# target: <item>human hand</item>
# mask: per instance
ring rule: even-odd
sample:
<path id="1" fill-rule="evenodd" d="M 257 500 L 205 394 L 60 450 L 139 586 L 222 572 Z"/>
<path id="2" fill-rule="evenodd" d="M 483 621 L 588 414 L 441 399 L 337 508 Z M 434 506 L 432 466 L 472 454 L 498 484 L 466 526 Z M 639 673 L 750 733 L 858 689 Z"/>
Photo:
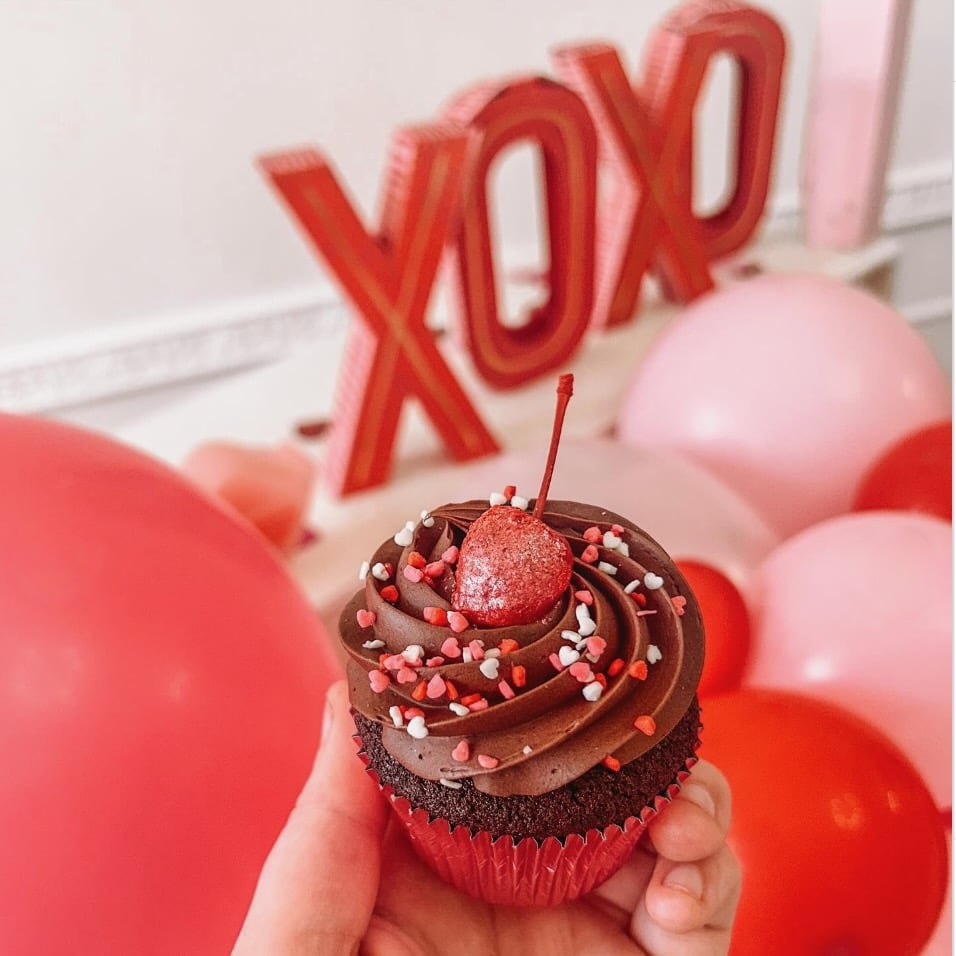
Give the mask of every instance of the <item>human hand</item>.
<path id="1" fill-rule="evenodd" d="M 675 801 L 653 819 L 629 862 L 615 875 L 586 897 L 557 907 L 531 908 L 492 906 L 456 891 L 418 860 L 376 786 L 357 759 L 345 682 L 329 689 L 322 742 L 310 778 L 266 862 L 232 956 L 335 956 L 360 952 L 369 956 L 421 956 L 453 952 L 458 956 L 561 954 L 633 954 L 637 956 L 716 956 L 727 952 L 740 888 L 739 868 L 725 841 L 730 819 L 730 791 L 725 779 L 713 765 L 700 760 Z"/>

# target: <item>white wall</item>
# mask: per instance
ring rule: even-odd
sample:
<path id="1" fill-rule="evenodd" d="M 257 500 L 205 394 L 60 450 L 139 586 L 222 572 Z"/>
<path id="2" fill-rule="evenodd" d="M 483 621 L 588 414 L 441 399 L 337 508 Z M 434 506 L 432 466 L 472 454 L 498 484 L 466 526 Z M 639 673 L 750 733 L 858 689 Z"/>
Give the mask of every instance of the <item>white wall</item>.
<path id="1" fill-rule="evenodd" d="M 675 5 L 671 0 L 533 0 L 451 4 L 442 0 L 324 2 L 316 0 L 2 0 L 0 15 L 0 130 L 0 369 L 8 372 L 0 405 L 50 405 L 70 398 L 68 364 L 42 379 L 50 362 L 210 325 L 275 318 L 271 341 L 247 351 L 250 359 L 289 347 L 298 335 L 318 334 L 313 309 L 328 297 L 327 284 L 299 236 L 252 164 L 258 152 L 311 142 L 330 154 L 364 211 L 374 211 L 389 134 L 399 123 L 432 119 L 451 96 L 479 79 L 549 69 L 548 48 L 571 41 L 606 37 L 621 46 L 633 73 L 648 31 Z M 898 139 L 889 174 L 902 209 L 895 221 L 913 247 L 901 267 L 898 303 L 948 333 L 951 296 L 949 230 L 952 134 L 952 12 L 949 0 L 915 0 L 911 48 L 902 96 Z M 802 127 L 812 58 L 815 5 L 807 0 L 768 0 L 763 5 L 783 23 L 791 44 L 772 205 L 783 222 L 797 210 Z M 527 171 L 516 159 L 504 186 L 502 208 L 520 211 L 502 223 L 509 244 L 528 245 Z M 149 351 L 87 382 L 87 397 L 95 396 L 97 380 L 134 388 L 174 376 L 168 366 L 151 379 Z M 719 71 L 703 115 L 702 144 L 719 144 L 725 93 Z M 721 168 L 712 164 L 701 174 L 705 199 L 720 189 Z M 196 364 L 196 373 L 229 367 L 229 354 Z M 920 194 L 925 214 L 907 221 Z"/>

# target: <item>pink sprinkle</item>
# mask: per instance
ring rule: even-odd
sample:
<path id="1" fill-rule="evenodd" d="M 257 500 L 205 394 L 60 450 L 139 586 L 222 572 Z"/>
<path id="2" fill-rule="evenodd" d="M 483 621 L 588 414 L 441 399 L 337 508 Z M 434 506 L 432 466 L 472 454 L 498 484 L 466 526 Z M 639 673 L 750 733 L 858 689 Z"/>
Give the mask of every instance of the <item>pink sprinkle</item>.
<path id="1" fill-rule="evenodd" d="M 597 656 L 601 655 L 607 647 L 607 643 L 604 639 L 597 635 L 593 635 L 587 639 L 586 646 L 587 653 Z"/>
<path id="2" fill-rule="evenodd" d="M 613 534 L 619 536 L 625 531 L 624 527 L 618 524 L 613 524 L 610 529 Z"/>
<path id="3" fill-rule="evenodd" d="M 388 675 L 381 671 L 377 670 L 369 671 L 369 681 L 372 691 L 376 693 L 381 693 L 389 687 L 390 683 Z"/>
<path id="4" fill-rule="evenodd" d="M 459 556 L 459 550 L 457 546 L 452 545 L 442 553 L 441 560 L 445 563 L 450 565 L 457 563 Z"/>
<path id="5" fill-rule="evenodd" d="M 427 659 L 425 663 L 427 667 L 438 667 L 442 666 L 445 662 L 444 658 L 440 656 L 437 656 Z"/>
<path id="6" fill-rule="evenodd" d="M 431 578 L 437 578 L 442 576 L 446 569 L 444 561 L 436 561 L 428 564 L 425 569 L 425 575 Z"/>
<path id="7" fill-rule="evenodd" d="M 361 628 L 367 628 L 374 624 L 376 620 L 376 616 L 374 612 L 369 611 L 366 609 L 359 609 L 356 613 L 356 621 Z"/>
<path id="8" fill-rule="evenodd" d="M 416 672 L 407 666 L 404 666 L 399 669 L 396 675 L 396 678 L 399 684 L 415 683 L 418 679 Z"/>
<path id="9" fill-rule="evenodd" d="M 515 693 L 514 691 L 506 680 L 503 679 L 499 682 L 498 687 L 499 691 L 505 699 L 511 699 L 515 697 Z"/>
<path id="10" fill-rule="evenodd" d="M 585 563 L 593 563 L 599 558 L 599 553 L 597 549 L 593 544 L 589 544 L 584 550 L 581 555 L 581 560 Z"/>
<path id="11" fill-rule="evenodd" d="M 416 583 L 421 582 L 424 576 L 423 571 L 410 565 L 406 565 L 403 570 L 403 575 L 409 582 Z"/>
<path id="12" fill-rule="evenodd" d="M 500 761 L 495 757 L 485 754 L 479 754 L 476 759 L 478 763 L 482 768 L 489 769 L 494 769 L 499 765 Z"/>
<path id="13" fill-rule="evenodd" d="M 406 659 L 400 654 L 394 654 L 386 657 L 383 662 L 385 667 L 389 670 L 396 671 L 407 665 Z"/>
<path id="14" fill-rule="evenodd" d="M 651 615 L 658 613 L 656 610 L 642 610 L 636 612 L 636 616 L 639 617 Z"/>
<path id="15" fill-rule="evenodd" d="M 557 671 L 563 671 L 564 667 L 556 653 L 552 653 L 549 657 L 549 660 Z"/>
<path id="16" fill-rule="evenodd" d="M 587 662 L 582 661 L 578 661 L 569 666 L 569 671 L 579 682 L 584 683 L 588 682 L 593 676 L 591 668 Z"/>
<path id="17" fill-rule="evenodd" d="M 482 697 L 478 700 L 468 705 L 469 711 L 476 712 L 483 711 L 489 707 L 489 703 L 487 699 Z"/>
<path id="18" fill-rule="evenodd" d="M 478 640 L 473 640 L 469 643 L 468 647 L 471 653 L 473 660 L 480 660 L 484 658 L 484 648 Z"/>
<path id="19" fill-rule="evenodd" d="M 682 616 L 685 612 L 686 604 L 687 603 L 686 598 L 682 595 L 676 595 L 671 598 L 672 604 L 678 616 Z"/>
<path id="20" fill-rule="evenodd" d="M 447 658 L 454 659 L 461 657 L 461 651 L 459 643 L 457 639 L 453 637 L 448 637 L 442 644 L 440 649 L 442 654 Z M 449 623 L 451 623 L 451 615 L 449 615 Z"/>
<path id="21" fill-rule="evenodd" d="M 448 623 L 451 629 L 456 633 L 461 633 L 467 629 L 469 625 L 467 618 L 459 612 L 455 611 L 448 612 Z"/>
<path id="22" fill-rule="evenodd" d="M 573 593 L 577 600 L 587 606 L 592 606 L 594 602 L 593 596 L 590 591 L 581 589 Z"/>
<path id="23" fill-rule="evenodd" d="M 592 544 L 597 544 L 603 540 L 603 534 L 597 526 L 592 526 L 585 530 L 582 536 L 584 540 Z"/>
<path id="24" fill-rule="evenodd" d="M 467 741 L 463 739 L 456 746 L 452 752 L 452 758 L 458 762 L 466 762 L 470 756 L 470 747 Z"/>
<path id="25" fill-rule="evenodd" d="M 439 674 L 435 674 L 430 680 L 427 685 L 426 692 L 427 698 L 434 699 L 441 697 L 446 691 L 446 686 L 445 682 Z"/>

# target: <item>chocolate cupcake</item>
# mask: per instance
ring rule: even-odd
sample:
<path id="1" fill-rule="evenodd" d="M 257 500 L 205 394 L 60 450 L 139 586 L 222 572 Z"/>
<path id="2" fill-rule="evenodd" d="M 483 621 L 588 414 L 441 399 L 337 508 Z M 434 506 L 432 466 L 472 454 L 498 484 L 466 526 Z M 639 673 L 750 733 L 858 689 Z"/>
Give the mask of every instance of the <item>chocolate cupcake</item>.
<path id="1" fill-rule="evenodd" d="M 498 903 L 548 904 L 574 898 L 603 881 L 627 859 L 650 817 L 671 799 L 695 760 L 700 724 L 696 690 L 703 662 L 703 632 L 697 603 L 673 561 L 651 537 L 625 518 L 590 505 L 550 499 L 539 508 L 508 490 L 502 496 L 439 507 L 382 544 L 370 559 L 364 585 L 341 615 L 341 636 L 347 656 L 347 673 L 362 755 L 406 826 L 417 852 L 448 881 L 464 891 Z"/>

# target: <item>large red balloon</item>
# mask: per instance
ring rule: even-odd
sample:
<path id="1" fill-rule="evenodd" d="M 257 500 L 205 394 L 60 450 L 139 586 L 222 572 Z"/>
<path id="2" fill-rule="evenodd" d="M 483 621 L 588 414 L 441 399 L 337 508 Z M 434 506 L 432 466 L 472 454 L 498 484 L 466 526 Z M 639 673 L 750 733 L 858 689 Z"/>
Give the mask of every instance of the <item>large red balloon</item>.
<path id="1" fill-rule="evenodd" d="M 952 421 L 946 421 L 915 431 L 896 443 L 869 468 L 858 487 L 853 504 L 854 510 L 897 510 L 916 511 L 933 515 L 948 521 L 952 521 Z"/>
<path id="2" fill-rule="evenodd" d="M 949 879 L 944 824 L 924 783 L 907 760 L 876 728 L 831 704 L 783 691 L 749 688 L 709 699 L 705 710 L 702 755 L 717 764 L 729 778 L 734 798 L 734 815 L 729 841 L 743 868 L 743 892 L 734 929 L 733 956 L 883 955 L 916 956 L 933 933 Z"/>
<path id="3" fill-rule="evenodd" d="M 737 587 L 720 571 L 704 563 L 679 558 L 677 564 L 698 601 L 705 629 L 706 647 L 704 666 L 697 692 L 702 698 L 738 688 L 741 684 L 748 660 L 751 642 L 750 622 L 747 607 Z"/>
<path id="4" fill-rule="evenodd" d="M 238 931 L 263 861 L 294 802 L 310 766 L 318 739 L 325 687 L 338 670 L 315 616 L 266 545 L 171 470 L 107 439 L 54 423 L 0 414 L 0 793 L 0 953 L 95 953 L 179 954 L 227 952 Z"/>

